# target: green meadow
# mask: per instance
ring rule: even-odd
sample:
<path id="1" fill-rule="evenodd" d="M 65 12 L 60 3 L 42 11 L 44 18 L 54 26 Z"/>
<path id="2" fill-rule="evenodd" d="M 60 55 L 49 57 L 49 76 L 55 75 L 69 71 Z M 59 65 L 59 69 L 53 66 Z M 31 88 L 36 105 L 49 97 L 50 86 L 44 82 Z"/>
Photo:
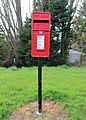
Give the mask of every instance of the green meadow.
<path id="1" fill-rule="evenodd" d="M 86 66 L 82 67 L 69 67 L 65 65 L 61 66 L 55 67 L 43 67 L 43 85 L 42 83 L 43 89 L 43 100 L 47 100 L 59 102 L 64 108 L 63 111 L 68 117 L 68 120 L 86 120 Z M 8 68 L 8 69 L 0 67 L 0 120 L 7 120 L 7 119 L 11 114 L 14 111 L 19 107 L 22 105 L 31 101 L 36 101 L 38 98 L 37 92 L 38 90 L 38 80 L 37 75 L 38 69 L 37 67 L 33 67 L 25 68 L 24 67 L 20 69 L 15 67 Z"/>

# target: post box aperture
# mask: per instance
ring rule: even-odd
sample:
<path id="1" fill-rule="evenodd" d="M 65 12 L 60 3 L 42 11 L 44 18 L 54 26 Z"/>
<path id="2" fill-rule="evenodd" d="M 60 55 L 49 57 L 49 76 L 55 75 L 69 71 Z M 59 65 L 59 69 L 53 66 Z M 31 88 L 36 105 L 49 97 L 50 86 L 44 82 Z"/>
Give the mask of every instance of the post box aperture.
<path id="1" fill-rule="evenodd" d="M 32 52 L 31 50 L 32 57 L 49 57 L 50 45 L 50 12 L 33 12 L 32 15 Z"/>

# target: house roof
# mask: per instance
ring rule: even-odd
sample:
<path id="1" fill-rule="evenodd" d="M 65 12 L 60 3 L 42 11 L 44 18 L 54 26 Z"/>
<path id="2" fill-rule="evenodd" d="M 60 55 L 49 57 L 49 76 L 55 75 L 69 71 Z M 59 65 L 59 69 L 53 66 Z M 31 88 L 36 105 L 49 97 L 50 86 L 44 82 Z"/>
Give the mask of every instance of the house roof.
<path id="1" fill-rule="evenodd" d="M 80 52 L 76 51 L 72 49 L 68 51 L 70 52 L 68 53 L 79 54 L 83 54 Z"/>

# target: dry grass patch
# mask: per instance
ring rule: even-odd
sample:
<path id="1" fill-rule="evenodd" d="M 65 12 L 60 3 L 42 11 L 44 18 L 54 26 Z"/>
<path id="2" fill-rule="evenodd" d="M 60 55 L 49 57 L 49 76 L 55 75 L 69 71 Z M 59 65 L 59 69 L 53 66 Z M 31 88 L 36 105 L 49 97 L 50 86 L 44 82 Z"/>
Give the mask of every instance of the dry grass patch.
<path id="1" fill-rule="evenodd" d="M 47 101 L 43 101 L 43 110 L 42 115 L 38 115 L 37 112 L 37 102 L 31 102 L 17 109 L 11 116 L 8 120 L 66 120 L 66 116 L 62 113 L 63 107 L 56 103 L 57 102 Z"/>

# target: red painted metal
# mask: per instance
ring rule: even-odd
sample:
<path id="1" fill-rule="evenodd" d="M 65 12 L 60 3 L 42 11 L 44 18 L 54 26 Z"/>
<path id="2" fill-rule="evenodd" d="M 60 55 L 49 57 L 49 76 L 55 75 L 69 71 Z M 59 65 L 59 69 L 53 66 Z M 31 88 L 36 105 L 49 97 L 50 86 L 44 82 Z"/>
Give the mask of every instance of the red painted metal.
<path id="1" fill-rule="evenodd" d="M 50 12 L 33 12 L 32 15 L 32 44 L 31 53 L 32 57 L 49 57 L 50 51 Z"/>

